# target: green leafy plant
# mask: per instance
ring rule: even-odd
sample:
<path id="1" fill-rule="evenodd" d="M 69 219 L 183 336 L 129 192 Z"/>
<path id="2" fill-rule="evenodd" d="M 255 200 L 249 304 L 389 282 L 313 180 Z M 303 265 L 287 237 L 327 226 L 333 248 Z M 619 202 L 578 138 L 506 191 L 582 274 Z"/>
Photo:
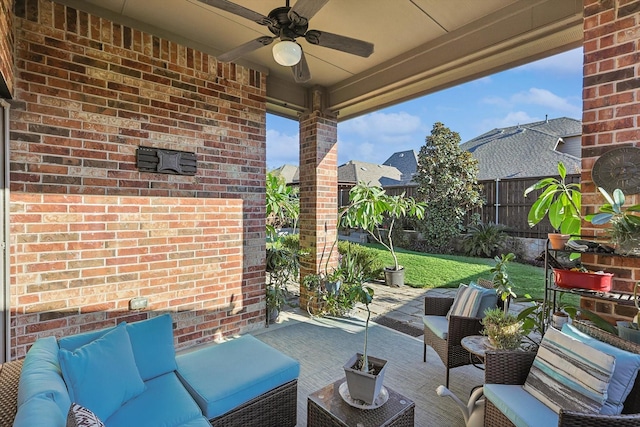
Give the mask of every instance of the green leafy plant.
<path id="1" fill-rule="evenodd" d="M 363 182 L 360 182 L 350 190 L 350 204 L 343 209 L 340 214 L 340 222 L 342 226 L 353 228 L 360 228 L 367 232 L 374 240 L 385 247 L 392 255 L 394 262 L 393 270 L 399 271 L 400 267 L 397 258 L 392 237 L 392 232 L 397 220 L 407 216 L 423 219 L 426 205 L 424 203 L 416 202 L 413 198 L 402 195 L 389 195 L 380 186 L 370 186 Z M 381 228 L 386 218 L 390 220 L 384 237 Z"/>
<path id="2" fill-rule="evenodd" d="M 514 285 L 509 276 L 508 269 L 508 264 L 515 259 L 515 255 L 513 253 L 503 254 L 494 258 L 496 264 L 491 268 L 492 278 L 496 292 L 503 303 L 503 307 L 505 314 L 509 309 L 509 302 L 511 298 L 516 298 L 517 296 L 513 289 Z"/>
<path id="3" fill-rule="evenodd" d="M 491 344 L 500 349 L 512 350 L 520 347 L 523 337 L 523 324 L 516 315 L 504 311 L 498 308 L 494 308 L 485 310 L 485 315 L 481 322 L 484 328 L 481 332 L 488 337 Z"/>
<path id="4" fill-rule="evenodd" d="M 273 240 L 276 236 L 276 228 L 289 223 L 290 223 L 295 231 L 299 214 L 299 200 L 295 190 L 291 187 L 287 186 L 283 178 L 268 172 L 266 179 L 266 192 L 265 196 L 266 200 L 267 230 L 267 236 Z"/>
<path id="5" fill-rule="evenodd" d="M 421 199 L 429 202 L 424 216 L 429 220 L 418 222 L 416 226 L 423 236 L 430 252 L 444 253 L 449 252 L 451 247 L 450 242 L 463 231 L 463 224 L 468 211 L 473 208 L 481 206 L 483 202 L 480 193 L 477 181 L 478 169 L 478 163 L 471 153 L 460 148 L 461 139 L 458 133 L 451 130 L 442 123 L 437 122 L 433 125 L 430 135 L 426 137 L 425 145 L 421 147 L 418 156 L 418 165 L 416 173 L 413 179 L 418 185 L 417 189 Z"/>
<path id="6" fill-rule="evenodd" d="M 475 256 L 494 257 L 504 248 L 508 236 L 503 225 L 491 223 L 477 223 L 479 224 L 469 226 L 466 233 L 463 238 L 462 247 L 465 253 L 470 256 Z"/>
<path id="7" fill-rule="evenodd" d="M 364 304 L 367 312 L 367 316 L 365 324 L 364 345 L 364 349 L 361 363 L 360 370 L 364 372 L 369 372 L 369 368 L 367 352 L 368 346 L 368 330 L 371 313 L 369 306 L 373 299 L 374 294 L 374 290 L 369 286 L 364 285 L 364 281 L 359 283 L 353 283 L 348 289 L 348 295 L 350 300 Z"/>
<path id="8" fill-rule="evenodd" d="M 286 300 L 288 293 L 286 286 L 288 282 L 297 280 L 299 273 L 299 257 L 296 251 L 283 246 L 280 240 L 267 244 L 266 263 L 267 280 L 266 283 L 266 303 L 269 310 L 275 309 L 279 311 L 282 307 Z"/>
<path id="9" fill-rule="evenodd" d="M 558 172 L 561 179 L 550 177 L 542 179 L 526 189 L 524 193 L 525 197 L 535 190 L 543 190 L 531 207 L 528 214 L 528 223 L 530 227 L 534 227 L 538 223 L 547 216 L 553 228 L 563 234 L 576 235 L 580 235 L 581 221 L 581 197 L 580 184 L 566 182 L 567 171 L 563 163 L 559 161 L 558 166 Z"/>
<path id="10" fill-rule="evenodd" d="M 599 187 L 598 189 L 607 202 L 599 208 L 599 213 L 587 215 L 586 219 L 595 225 L 600 225 L 611 223 L 611 227 L 609 231 L 609 236 L 612 242 L 618 246 L 618 252 L 625 254 L 640 254 L 640 214 L 640 204 L 633 205 L 624 209 L 625 197 L 623 191 L 616 188 L 611 196 L 604 188 Z"/>

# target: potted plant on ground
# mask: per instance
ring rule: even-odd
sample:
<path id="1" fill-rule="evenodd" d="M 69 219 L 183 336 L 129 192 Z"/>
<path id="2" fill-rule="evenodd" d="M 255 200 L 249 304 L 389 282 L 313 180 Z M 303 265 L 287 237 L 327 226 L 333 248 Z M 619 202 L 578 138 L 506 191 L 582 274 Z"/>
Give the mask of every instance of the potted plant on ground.
<path id="1" fill-rule="evenodd" d="M 400 286 L 404 284 L 404 268 L 399 264 L 392 239 L 393 229 L 398 219 L 408 217 L 423 218 L 426 205 L 402 194 L 393 196 L 388 194 L 380 186 L 370 186 L 364 183 L 360 182 L 350 190 L 349 198 L 350 204 L 340 212 L 340 225 L 351 228 L 360 228 L 364 230 L 378 243 L 385 247 L 390 252 L 394 262 L 393 266 L 385 267 L 385 282 L 390 286 Z M 381 228 L 386 218 L 389 222 L 388 227 L 383 235 Z"/>
<path id="2" fill-rule="evenodd" d="M 359 400 L 364 402 L 368 405 L 374 405 L 382 388 L 385 370 L 387 361 L 382 359 L 376 358 L 368 355 L 368 330 L 371 312 L 369 305 L 372 301 L 374 293 L 372 288 L 364 285 L 364 280 L 359 280 L 359 282 L 344 285 L 348 287 L 348 293 L 351 300 L 364 304 L 367 311 L 364 334 L 364 349 L 363 353 L 356 353 L 344 366 L 345 375 L 350 397 L 355 400 Z"/>
<path id="3" fill-rule="evenodd" d="M 549 233 L 550 244 L 552 249 L 564 249 L 566 243 L 572 235 L 579 235 L 581 227 L 581 199 L 580 184 L 566 182 L 566 168 L 563 163 L 559 161 L 558 168 L 560 179 L 549 177 L 540 180 L 526 189 L 524 193 L 525 197 L 533 191 L 538 190 L 543 190 L 531 207 L 528 214 L 528 224 L 532 228 L 547 216 L 553 228 L 560 233 Z"/>
<path id="4" fill-rule="evenodd" d="M 482 333 L 487 336 L 490 344 L 497 349 L 508 350 L 518 349 L 521 346 L 523 337 L 523 322 L 519 320 L 517 316 L 511 313 L 507 313 L 499 308 L 494 308 L 485 310 L 485 315 L 481 322 L 484 327 Z"/>
<path id="5" fill-rule="evenodd" d="M 638 289 L 640 286 L 640 281 L 635 283 L 633 295 L 634 302 L 637 312 L 632 321 L 631 322 L 625 321 L 618 321 L 617 324 L 618 335 L 622 338 L 636 343 L 640 343 L 640 328 L 639 324 L 640 320 L 640 304 L 638 300 Z"/>
<path id="6" fill-rule="evenodd" d="M 284 304 L 288 295 L 286 286 L 289 281 L 293 281 L 298 277 L 299 267 L 299 261 L 297 252 L 284 246 L 280 240 L 267 244 L 266 267 L 267 276 L 266 289 L 267 324 L 275 323 Z"/>
<path id="7" fill-rule="evenodd" d="M 622 255 L 640 255 L 640 204 L 633 205 L 624 209 L 625 197 L 623 191 L 616 188 L 611 196 L 604 188 L 600 187 L 598 189 L 607 202 L 599 208 L 599 213 L 587 215 L 586 219 L 595 225 L 611 224 L 608 234 L 612 242 L 616 247 L 616 252 Z"/>

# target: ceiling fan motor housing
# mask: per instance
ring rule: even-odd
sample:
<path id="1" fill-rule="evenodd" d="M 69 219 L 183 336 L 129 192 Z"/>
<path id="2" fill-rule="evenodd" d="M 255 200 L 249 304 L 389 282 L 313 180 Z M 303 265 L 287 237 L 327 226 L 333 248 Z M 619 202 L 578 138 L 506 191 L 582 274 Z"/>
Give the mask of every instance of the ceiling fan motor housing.
<path id="1" fill-rule="evenodd" d="M 272 22 L 268 27 L 273 34 L 280 37 L 283 40 L 294 40 L 298 37 L 304 36 L 308 28 L 308 20 L 302 19 L 300 23 L 296 24 L 291 21 L 288 15 L 291 8 L 289 7 L 280 7 L 271 11 L 268 16 Z"/>

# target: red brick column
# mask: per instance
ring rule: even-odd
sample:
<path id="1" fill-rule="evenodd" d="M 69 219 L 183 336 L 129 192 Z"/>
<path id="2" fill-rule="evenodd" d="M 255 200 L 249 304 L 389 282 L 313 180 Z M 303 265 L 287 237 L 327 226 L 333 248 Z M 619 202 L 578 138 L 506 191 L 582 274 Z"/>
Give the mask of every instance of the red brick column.
<path id="1" fill-rule="evenodd" d="M 14 46 L 13 35 L 12 20 L 13 14 L 11 13 L 13 1 L 9 0 L 0 0 L 0 97 L 10 98 L 13 92 L 14 80 L 12 65 L 14 63 L 13 50 Z"/>
<path id="2" fill-rule="evenodd" d="M 594 162 L 604 153 L 615 148 L 627 146 L 640 146 L 640 69 L 638 65 L 640 44 L 640 0 L 584 0 L 584 41 L 582 167 L 583 214 L 593 213 L 604 201 L 592 180 L 591 172 Z M 638 259 L 598 256 L 583 256 L 583 262 L 594 269 L 604 269 L 615 274 L 613 287 L 615 291 L 630 292 L 634 283 L 640 279 L 640 263 Z M 605 229 L 583 221 L 583 235 L 605 235 Z M 598 311 L 617 317 L 632 314 L 623 308 L 610 305 Z M 629 196 L 627 203 L 640 203 L 640 195 Z"/>
<path id="3" fill-rule="evenodd" d="M 308 274 L 323 271 L 327 257 L 331 255 L 329 269 L 337 262 L 337 246 L 330 255 L 330 249 L 337 236 L 337 121 L 335 116 L 321 112 L 319 108 L 314 108 L 311 113 L 303 115 L 300 119 L 300 242 L 301 248 L 307 250 L 310 255 L 302 261 L 301 272 L 301 278 Z M 312 97 L 316 106 L 320 104 L 322 95 L 320 91 L 314 90 Z M 303 286 L 301 286 L 301 304 L 305 309 L 308 300 Z"/>

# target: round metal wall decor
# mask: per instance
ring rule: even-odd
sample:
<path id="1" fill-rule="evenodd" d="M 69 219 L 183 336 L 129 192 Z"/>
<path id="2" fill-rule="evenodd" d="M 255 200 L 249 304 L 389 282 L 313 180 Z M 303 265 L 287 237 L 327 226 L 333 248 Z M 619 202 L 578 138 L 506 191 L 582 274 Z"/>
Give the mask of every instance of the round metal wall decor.
<path id="1" fill-rule="evenodd" d="M 634 147 L 623 147 L 610 150 L 597 159 L 593 166 L 591 174 L 594 182 L 598 187 L 602 187 L 610 193 L 617 188 L 621 189 L 625 194 L 635 194 L 640 193 L 640 148 Z"/>

